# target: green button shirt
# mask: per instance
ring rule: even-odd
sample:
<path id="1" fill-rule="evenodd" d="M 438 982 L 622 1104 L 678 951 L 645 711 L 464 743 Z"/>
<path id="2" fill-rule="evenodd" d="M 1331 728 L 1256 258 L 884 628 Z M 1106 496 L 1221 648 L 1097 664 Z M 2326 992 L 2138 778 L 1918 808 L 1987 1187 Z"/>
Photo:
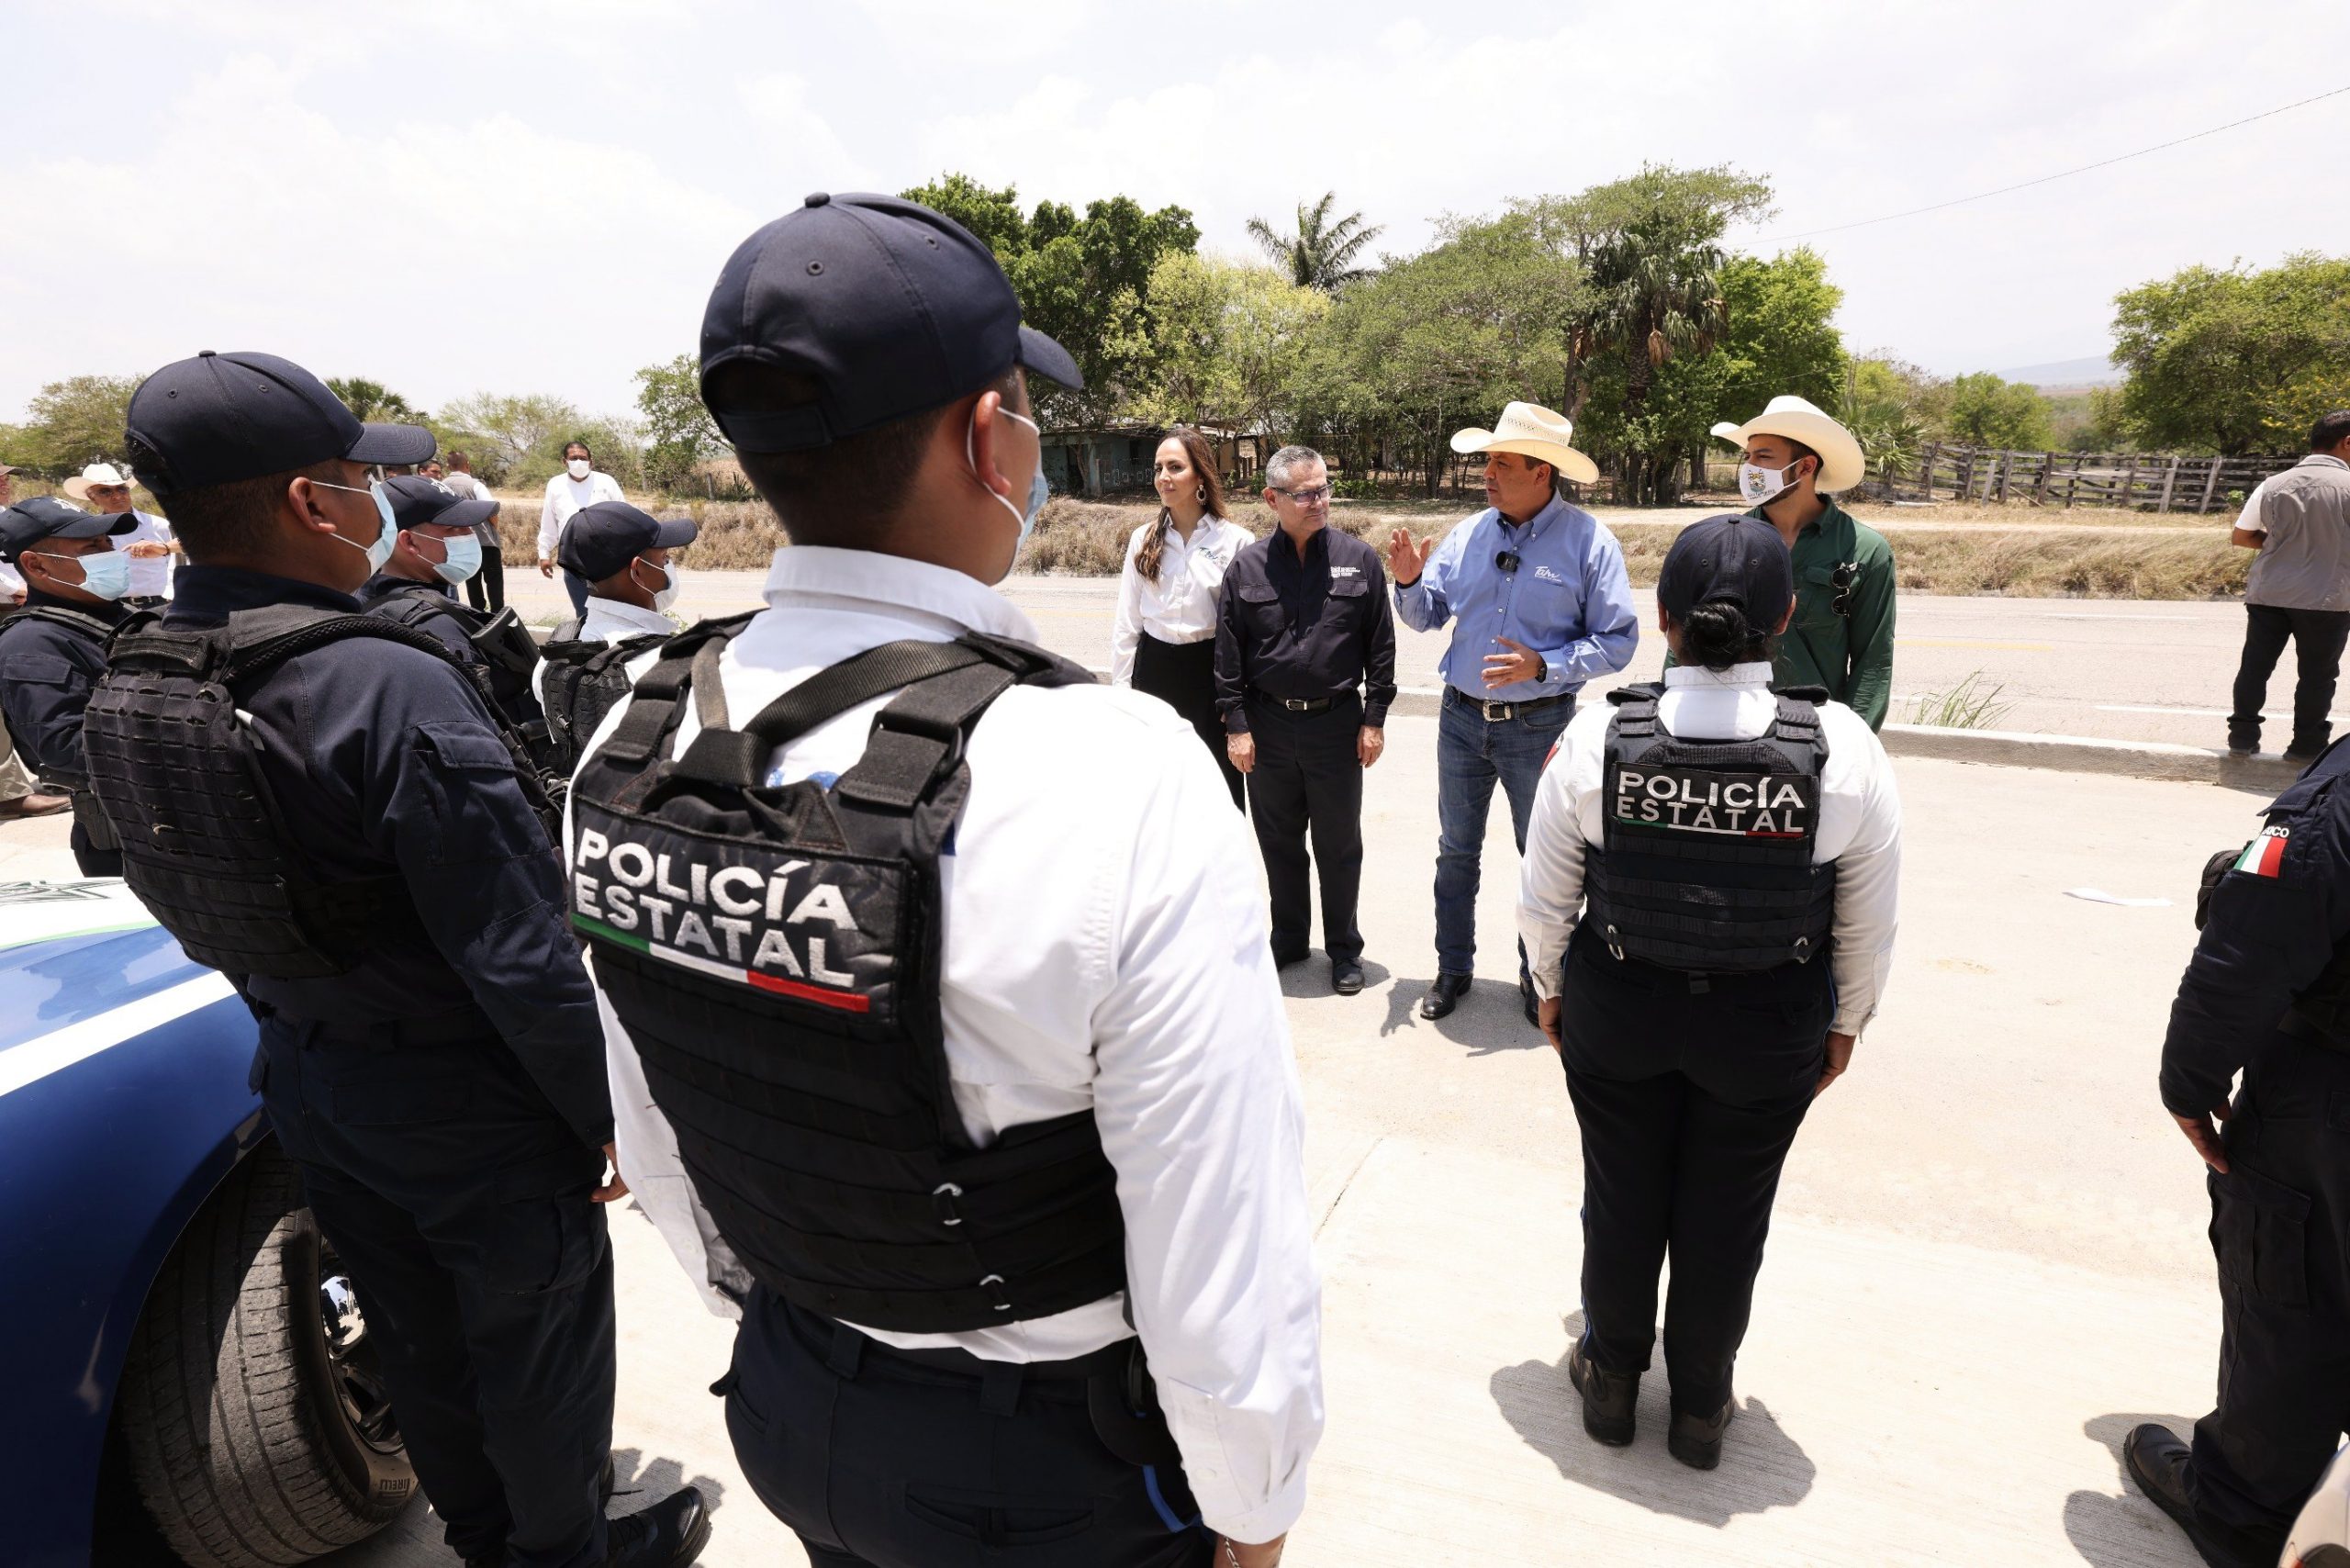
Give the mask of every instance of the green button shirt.
<path id="1" fill-rule="evenodd" d="M 1874 730 L 1883 728 L 1890 702 L 1896 622 L 1895 564 L 1889 543 L 1882 534 L 1854 520 L 1831 499 L 1821 518 L 1801 529 L 1791 552 L 1796 585 L 1796 612 L 1776 655 L 1775 679 L 1780 686 L 1824 686 L 1833 699 L 1855 710 Z M 1841 614 L 1837 610 L 1839 567 L 1851 567 L 1851 588 Z M 1768 521 L 1759 506 L 1747 515 Z"/>

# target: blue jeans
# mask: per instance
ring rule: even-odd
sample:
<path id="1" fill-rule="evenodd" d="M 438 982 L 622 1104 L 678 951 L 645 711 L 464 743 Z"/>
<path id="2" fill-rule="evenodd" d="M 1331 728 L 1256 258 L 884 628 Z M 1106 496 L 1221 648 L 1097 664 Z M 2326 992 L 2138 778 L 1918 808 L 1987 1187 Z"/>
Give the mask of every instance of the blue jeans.
<path id="1" fill-rule="evenodd" d="M 1475 905 L 1480 884 L 1480 861 L 1495 780 L 1507 793 L 1516 846 L 1523 853 L 1528 824 L 1543 766 L 1572 716 L 1572 699 L 1528 716 L 1488 722 L 1472 700 L 1448 688 L 1440 713 L 1438 748 L 1439 840 L 1435 883 L 1437 948 L 1440 973 L 1471 974 L 1475 952 Z"/>

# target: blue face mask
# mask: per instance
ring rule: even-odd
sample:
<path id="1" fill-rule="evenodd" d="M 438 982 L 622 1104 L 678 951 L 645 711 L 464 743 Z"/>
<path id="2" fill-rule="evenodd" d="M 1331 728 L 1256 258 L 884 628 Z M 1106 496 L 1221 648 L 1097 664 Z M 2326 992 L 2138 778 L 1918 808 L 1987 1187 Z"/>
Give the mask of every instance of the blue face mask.
<path id="1" fill-rule="evenodd" d="M 75 557 L 58 556 L 46 552 L 27 552 L 42 554 L 50 561 L 73 559 L 82 567 L 82 581 L 76 586 L 95 597 L 110 601 L 119 599 L 129 591 L 130 557 L 117 551 L 109 551 Z"/>
<path id="2" fill-rule="evenodd" d="M 475 576 L 482 564 L 482 548 L 477 536 L 469 533 L 442 540 L 446 553 L 445 560 L 433 563 L 435 572 L 445 581 L 453 584 L 464 582 Z"/>
<path id="3" fill-rule="evenodd" d="M 388 561 L 397 543 L 397 531 L 387 493 L 380 483 L 371 485 L 364 489 L 313 479 L 314 484 L 352 493 L 370 494 L 375 500 L 380 521 L 379 531 L 375 540 L 367 546 L 361 546 L 337 533 L 333 537 L 354 549 L 362 549 L 368 558 L 371 576 L 380 573 Z"/>
<path id="4" fill-rule="evenodd" d="M 1041 431 L 1035 420 L 1007 409 L 998 410 L 1004 418 L 1017 420 L 1038 433 L 1040 441 L 1039 465 L 1032 480 L 1024 511 L 989 488 L 990 495 L 1017 517 L 1020 531 L 1014 556 L 1031 537 L 1042 508 L 1049 496 L 1049 487 L 1042 469 Z M 977 470 L 971 426 L 967 428 L 967 459 L 976 476 Z"/>

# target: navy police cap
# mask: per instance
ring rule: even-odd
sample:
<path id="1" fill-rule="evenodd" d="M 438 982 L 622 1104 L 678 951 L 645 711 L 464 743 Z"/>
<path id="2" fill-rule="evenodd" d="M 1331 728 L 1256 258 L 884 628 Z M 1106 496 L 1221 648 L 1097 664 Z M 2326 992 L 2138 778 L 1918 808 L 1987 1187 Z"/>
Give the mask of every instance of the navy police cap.
<path id="1" fill-rule="evenodd" d="M 497 514 L 500 504 L 493 499 L 467 499 L 459 496 L 442 481 L 419 476 L 401 476 L 384 480 L 385 493 L 391 506 L 395 526 L 402 531 L 424 524 L 471 527 Z"/>
<path id="2" fill-rule="evenodd" d="M 820 193 L 748 238 L 726 263 L 707 306 L 700 339 L 701 391 L 714 420 L 737 448 L 759 454 L 817 448 L 952 402 L 1002 376 L 1015 364 L 1072 389 L 1083 386 L 1082 376 L 1069 353 L 1052 339 L 1022 323 L 1018 298 L 989 248 L 955 221 L 919 204 L 883 195 Z M 779 402 L 712 374 L 739 362 L 767 366 L 809 383 L 813 401 Z"/>
<path id="3" fill-rule="evenodd" d="M 1794 600 L 1791 554 L 1782 534 L 1767 521 L 1723 513 L 1686 525 L 1673 541 L 1660 572 L 1657 591 L 1659 604 L 1678 622 L 1702 603 L 1727 602 L 1739 606 L 1748 625 L 1763 633 L 1776 633 Z"/>
<path id="4" fill-rule="evenodd" d="M 304 368 L 275 355 L 252 352 L 222 353 L 208 350 L 160 369 L 141 383 L 129 405 L 126 436 L 141 478 L 157 496 L 265 476 L 338 458 L 365 465 L 408 465 L 424 462 L 437 446 L 431 432 L 418 426 L 364 423 L 319 380 Z"/>
<path id="5" fill-rule="evenodd" d="M 105 514 L 90 512 L 47 497 L 32 497 L 0 511 L 0 560 L 14 562 L 20 554 L 55 537 L 74 539 L 129 533 L 138 526 L 138 519 L 130 513 Z"/>
<path id="6" fill-rule="evenodd" d="M 581 508 L 565 523 L 557 547 L 558 564 L 589 584 L 599 583 L 625 570 L 631 561 L 650 548 L 676 548 L 694 541 L 699 526 L 690 517 L 659 521 L 625 501 L 606 501 Z"/>

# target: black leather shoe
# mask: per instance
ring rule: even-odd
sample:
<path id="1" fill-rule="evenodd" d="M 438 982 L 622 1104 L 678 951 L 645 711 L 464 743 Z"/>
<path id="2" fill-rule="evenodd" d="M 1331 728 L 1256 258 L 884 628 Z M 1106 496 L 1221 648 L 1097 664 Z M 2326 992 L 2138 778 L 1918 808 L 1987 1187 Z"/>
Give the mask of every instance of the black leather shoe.
<path id="1" fill-rule="evenodd" d="M 2136 1426 L 2125 1438 L 2122 1451 L 2126 1470 L 2139 1489 L 2188 1534 L 2190 1541 L 2208 1562 L 2224 1563 L 2232 1560 L 2215 1551 L 2197 1525 L 2186 1482 L 2191 1452 L 2190 1445 L 2167 1428 L 2155 1422 Z"/>
<path id="2" fill-rule="evenodd" d="M 1735 1414 L 1734 1396 L 1710 1417 L 1673 1412 L 1666 1441 L 1673 1457 L 1697 1470 L 1712 1470 L 1719 1464 L 1724 1435 Z"/>
<path id="3" fill-rule="evenodd" d="M 2305 765 L 2322 756 L 2326 748 L 2324 745 L 2306 746 L 2297 743 L 2282 752 L 2282 757 L 2286 762 Z"/>
<path id="4" fill-rule="evenodd" d="M 1615 1374 L 1597 1368 L 1585 1358 L 1580 1341 L 1571 1350 L 1568 1367 L 1571 1381 L 1583 1398 L 1583 1424 L 1587 1433 L 1597 1441 L 1609 1446 L 1627 1446 L 1635 1436 L 1635 1409 L 1639 1375 Z"/>
<path id="5" fill-rule="evenodd" d="M 685 1568 L 699 1557 L 711 1534 L 709 1515 L 700 1491 L 689 1485 L 643 1509 L 610 1521 L 605 1568 Z"/>
<path id="6" fill-rule="evenodd" d="M 1333 961 L 1332 971 L 1333 987 L 1336 993 L 1341 995 L 1356 995 L 1363 990 L 1365 982 L 1364 971 L 1360 962 L 1353 960 Z"/>
<path id="7" fill-rule="evenodd" d="M 1472 979 L 1471 975 L 1439 972 L 1418 1005 L 1418 1013 L 1424 1018 L 1433 1020 L 1443 1018 L 1453 1011 L 1460 996 L 1470 989 Z"/>

